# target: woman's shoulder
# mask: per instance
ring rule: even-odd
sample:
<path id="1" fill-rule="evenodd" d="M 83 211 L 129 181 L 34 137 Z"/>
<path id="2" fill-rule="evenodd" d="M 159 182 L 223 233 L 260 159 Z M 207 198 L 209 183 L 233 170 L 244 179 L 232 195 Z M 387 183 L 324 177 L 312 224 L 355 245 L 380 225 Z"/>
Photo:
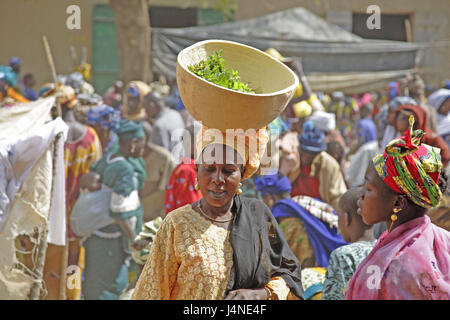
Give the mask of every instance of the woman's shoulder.
<path id="1" fill-rule="evenodd" d="M 187 204 L 183 206 L 173 210 L 168 213 L 163 221 L 170 224 L 177 224 L 181 221 L 191 221 L 194 211 L 191 204 Z"/>
<path id="2" fill-rule="evenodd" d="M 322 167 L 325 167 L 329 169 L 338 169 L 340 168 L 339 164 L 335 159 L 335 158 L 325 151 L 321 151 L 317 158 L 317 159 L 321 164 Z"/>
<path id="3" fill-rule="evenodd" d="M 239 196 L 239 200 L 237 200 L 241 202 L 241 209 L 242 207 L 241 214 L 247 215 L 248 217 L 256 222 L 263 216 L 268 220 L 274 219 L 271 211 L 269 207 L 261 200 L 255 198 L 251 198 Z"/>

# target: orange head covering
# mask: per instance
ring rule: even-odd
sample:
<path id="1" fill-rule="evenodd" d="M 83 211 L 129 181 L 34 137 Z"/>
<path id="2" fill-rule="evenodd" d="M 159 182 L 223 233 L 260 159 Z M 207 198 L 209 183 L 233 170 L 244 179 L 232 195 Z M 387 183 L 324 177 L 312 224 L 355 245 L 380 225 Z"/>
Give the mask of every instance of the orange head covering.
<path id="1" fill-rule="evenodd" d="M 265 127 L 260 129 L 250 129 L 246 131 L 239 129 L 234 130 L 234 129 L 227 130 L 225 133 L 217 129 L 210 129 L 202 125 L 202 129 L 197 133 L 196 140 L 196 158 L 200 161 L 203 150 L 208 146 L 214 144 L 218 144 L 230 146 L 239 154 L 243 161 L 244 168 L 245 168 L 242 180 L 246 179 L 253 175 L 258 170 L 269 139 L 268 133 Z"/>

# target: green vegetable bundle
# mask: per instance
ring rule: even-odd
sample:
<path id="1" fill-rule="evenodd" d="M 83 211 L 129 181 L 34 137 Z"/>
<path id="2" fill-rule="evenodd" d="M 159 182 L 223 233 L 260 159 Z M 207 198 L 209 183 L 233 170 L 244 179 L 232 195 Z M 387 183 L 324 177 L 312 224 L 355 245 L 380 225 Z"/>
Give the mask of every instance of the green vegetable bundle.
<path id="1" fill-rule="evenodd" d="M 239 75 L 238 76 L 238 71 L 227 69 L 226 68 L 225 60 L 222 57 L 222 50 L 215 52 L 205 60 L 202 61 L 195 65 L 188 66 L 188 69 L 195 74 L 203 78 L 208 81 L 212 82 L 220 86 L 230 89 L 242 92 L 251 93 L 256 93 L 255 91 L 248 87 L 248 85 L 242 82 Z"/>

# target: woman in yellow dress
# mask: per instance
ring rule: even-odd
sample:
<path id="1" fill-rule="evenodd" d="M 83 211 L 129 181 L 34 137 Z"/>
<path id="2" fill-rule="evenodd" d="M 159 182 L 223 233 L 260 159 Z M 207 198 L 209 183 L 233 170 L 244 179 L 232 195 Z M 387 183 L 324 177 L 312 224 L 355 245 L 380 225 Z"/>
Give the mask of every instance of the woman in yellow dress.
<path id="1" fill-rule="evenodd" d="M 253 137 L 249 134 L 241 140 L 238 135 L 231 139 L 222 134 L 220 141 L 213 138 L 218 132 L 204 127 L 197 136 L 197 185 L 204 197 L 196 202 L 176 209 L 168 214 L 162 223 L 156 235 L 144 268 L 136 285 L 132 299 L 177 299 L 186 300 L 197 299 L 201 300 L 220 299 L 303 299 L 300 264 L 290 249 L 280 229 L 269 208 L 260 200 L 240 196 L 241 181 L 249 177 L 256 171 L 268 140 L 267 131 L 263 129 L 254 131 Z M 250 152 L 252 143 L 258 146 L 254 152 Z M 238 142 L 245 141 L 245 146 Z"/>

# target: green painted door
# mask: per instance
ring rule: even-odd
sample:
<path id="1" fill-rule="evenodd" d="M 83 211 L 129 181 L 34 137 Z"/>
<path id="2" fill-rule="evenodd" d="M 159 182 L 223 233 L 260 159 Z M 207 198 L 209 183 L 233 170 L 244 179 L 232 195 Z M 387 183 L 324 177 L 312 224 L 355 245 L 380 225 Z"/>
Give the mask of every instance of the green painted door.
<path id="1" fill-rule="evenodd" d="M 93 84 L 97 93 L 103 95 L 108 88 L 113 85 L 114 81 L 118 79 L 119 75 L 119 63 L 116 42 L 116 30 L 114 13 L 111 7 L 106 4 L 98 4 L 94 6 L 93 13 L 93 22 L 92 53 L 93 61 L 92 65 L 93 71 Z"/>

